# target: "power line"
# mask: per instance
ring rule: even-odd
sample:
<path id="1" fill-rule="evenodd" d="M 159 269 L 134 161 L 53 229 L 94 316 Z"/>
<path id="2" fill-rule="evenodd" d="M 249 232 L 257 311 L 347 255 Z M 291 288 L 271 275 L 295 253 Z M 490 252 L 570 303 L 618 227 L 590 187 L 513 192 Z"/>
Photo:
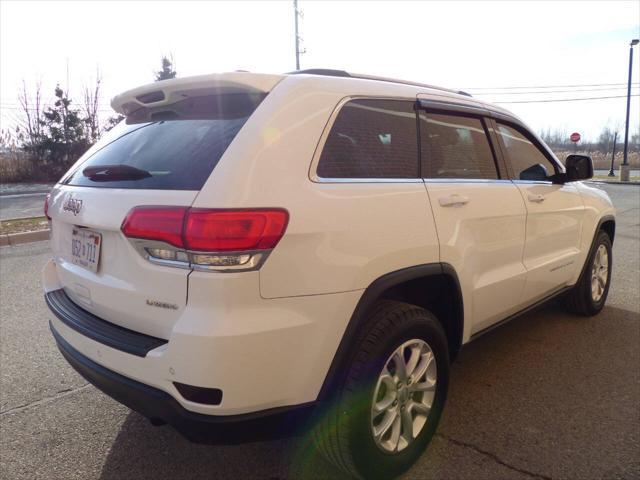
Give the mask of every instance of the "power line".
<path id="1" fill-rule="evenodd" d="M 5 110 L 23 111 L 26 109 L 18 105 L 10 106 L 0 105 L 0 109 Z M 102 112 L 106 112 L 117 113 L 112 109 L 99 109 L 97 111 Z M 25 110 L 32 111 L 37 111 L 38 109 L 30 107 L 29 107 Z M 40 111 L 43 112 L 48 108 L 46 106 L 42 108 L 41 107 Z M 79 109 L 80 113 L 83 113 L 83 110 Z"/>
<path id="2" fill-rule="evenodd" d="M 524 86 L 516 86 L 494 87 L 463 87 L 463 89 L 468 90 L 500 90 L 523 89 L 553 88 L 587 87 L 610 86 L 625 86 L 628 84 L 625 82 L 621 83 L 611 83 L 589 84 L 558 85 Z M 640 84 L 640 82 L 634 82 L 631 84 L 635 85 Z"/>
<path id="3" fill-rule="evenodd" d="M 618 96 L 592 97 L 577 98 L 561 99 L 551 99 L 535 100 L 513 101 L 505 101 L 491 102 L 497 104 L 513 104 L 536 103 L 542 103 L 565 102 L 579 101 L 598 100 L 610 99 L 623 98 L 627 98 L 627 95 L 622 95 Z M 630 97 L 636 97 L 640 96 L 639 94 L 634 94 Z"/>
<path id="4" fill-rule="evenodd" d="M 21 103 L 9 101 L 1 101 L 0 104 L 5 105 L 21 107 L 22 105 Z M 41 108 L 46 108 L 49 106 L 54 106 L 54 102 L 42 102 L 41 100 L 40 105 Z M 69 108 L 84 108 L 85 104 L 72 103 L 74 104 L 70 104 Z M 110 108 L 110 104 L 104 103 L 98 103 L 98 106 L 101 107 Z M 29 102 L 30 105 L 35 105 L 35 102 Z"/>
<path id="5" fill-rule="evenodd" d="M 628 86 L 620 87 L 607 88 L 587 89 L 581 89 L 559 90 L 541 90 L 533 91 L 501 92 L 475 92 L 471 91 L 475 96 L 502 95 L 514 95 L 537 94 L 562 93 L 587 92 L 605 92 L 617 90 L 626 90 Z"/>
<path id="6" fill-rule="evenodd" d="M 597 91 L 622 90 L 627 88 L 627 83 L 603 83 L 601 84 L 585 84 L 563 85 L 529 86 L 486 87 L 464 87 L 463 89 L 473 92 L 477 90 L 496 90 L 489 92 L 485 91 L 473 93 L 478 96 L 499 95 L 512 95 L 533 94 L 556 93 L 570 93 L 584 91 Z M 546 89 L 551 88 L 572 88 L 572 90 L 558 90 L 554 91 L 550 90 L 513 92 L 501 92 L 497 90 L 510 90 L 539 89 L 542 88 Z M 100 103 L 99 106 L 112 111 L 109 103 Z M 596 89 L 574 89 L 580 87 L 607 87 Z M 10 103 L 4 102 L 3 105 L 7 105 L 20 107 L 19 103 Z M 632 82 L 632 86 L 639 86 L 640 82 Z M 46 108 L 48 104 L 41 99 L 42 105 Z M 29 99 L 31 102 L 35 103 L 33 99 Z M 303 50 L 299 53 L 305 53 Z"/>
<path id="7" fill-rule="evenodd" d="M 628 95 L 616 95 L 614 96 L 588 97 L 555 99 L 544 99 L 513 101 L 496 101 L 490 103 L 501 104 L 514 104 L 537 103 L 571 102 L 576 101 L 581 101 L 602 100 L 609 99 L 626 98 Z M 25 108 L 16 104 L 0 104 L 0 108 L 4 110 L 24 111 Z M 109 108 L 105 109 L 97 109 L 98 112 L 103 112 L 116 113 L 113 109 Z M 36 108 L 29 107 L 25 110 L 33 111 L 37 111 Z M 541 93 L 564 93 L 562 92 L 538 92 Z M 632 94 L 631 97 L 638 97 L 640 94 Z M 530 93 L 534 94 L 535 92 L 516 92 L 519 93 Z M 48 107 L 44 106 L 39 110 L 42 111 Z M 489 95 L 489 93 L 480 95 Z M 592 90 L 583 90 L 586 91 L 594 91 Z"/>

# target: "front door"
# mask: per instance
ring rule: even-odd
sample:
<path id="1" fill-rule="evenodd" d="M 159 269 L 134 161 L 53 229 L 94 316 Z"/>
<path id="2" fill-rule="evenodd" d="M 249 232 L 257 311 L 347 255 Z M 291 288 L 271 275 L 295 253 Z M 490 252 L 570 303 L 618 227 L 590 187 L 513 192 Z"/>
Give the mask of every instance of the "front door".
<path id="1" fill-rule="evenodd" d="M 558 171 L 558 166 L 548 155 L 531 134 L 520 128 L 498 122 L 496 129 L 503 152 L 512 171 L 513 180 L 521 194 L 527 209 L 526 240 L 523 258 L 523 262 L 527 270 L 527 277 L 522 299 L 523 303 L 530 303 L 542 298 L 563 287 L 571 280 L 579 267 L 577 262 L 580 250 L 580 240 L 584 207 L 581 197 L 576 187 L 570 184 L 553 184 L 550 177 Z"/>

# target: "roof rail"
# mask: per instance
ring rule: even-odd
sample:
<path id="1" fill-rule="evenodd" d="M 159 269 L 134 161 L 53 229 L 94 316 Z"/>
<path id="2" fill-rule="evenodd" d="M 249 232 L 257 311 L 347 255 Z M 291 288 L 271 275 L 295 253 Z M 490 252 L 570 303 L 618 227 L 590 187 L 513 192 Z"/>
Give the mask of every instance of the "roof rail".
<path id="1" fill-rule="evenodd" d="M 298 74 L 306 74 L 326 76 L 343 77 L 353 77 L 351 74 L 343 70 L 314 68 L 315 69 L 310 69 L 298 70 L 285 73 L 292 75 Z"/>
<path id="2" fill-rule="evenodd" d="M 329 69 L 321 69 L 309 69 L 292 71 L 286 73 L 291 75 L 302 74 L 306 74 L 339 77 L 344 77 L 377 81 L 423 87 L 472 97 L 472 95 L 464 91 L 445 88 L 423 83 L 385 77 L 362 74 L 354 74 L 343 70 Z"/>

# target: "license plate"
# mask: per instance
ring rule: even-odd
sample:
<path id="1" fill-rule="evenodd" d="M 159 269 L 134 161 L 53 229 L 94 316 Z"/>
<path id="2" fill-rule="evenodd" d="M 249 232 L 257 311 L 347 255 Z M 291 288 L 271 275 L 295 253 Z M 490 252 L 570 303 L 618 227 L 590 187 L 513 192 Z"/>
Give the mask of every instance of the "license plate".
<path id="1" fill-rule="evenodd" d="M 93 272 L 97 272 L 100 256 L 101 234 L 95 232 L 90 230 L 74 228 L 72 232 L 71 249 L 71 258 L 73 264 L 80 266 Z"/>

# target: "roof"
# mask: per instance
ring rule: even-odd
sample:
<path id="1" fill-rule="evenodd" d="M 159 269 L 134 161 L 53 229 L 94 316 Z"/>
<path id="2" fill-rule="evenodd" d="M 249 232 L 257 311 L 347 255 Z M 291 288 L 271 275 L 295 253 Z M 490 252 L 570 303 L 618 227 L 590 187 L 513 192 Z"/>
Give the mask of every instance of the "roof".
<path id="1" fill-rule="evenodd" d="M 362 79 L 415 86 L 454 93 L 471 97 L 472 95 L 464 91 L 451 89 L 418 82 L 365 74 L 350 73 L 343 70 L 323 69 L 307 69 L 288 72 L 289 75 L 310 74 L 315 75 L 341 77 Z"/>

